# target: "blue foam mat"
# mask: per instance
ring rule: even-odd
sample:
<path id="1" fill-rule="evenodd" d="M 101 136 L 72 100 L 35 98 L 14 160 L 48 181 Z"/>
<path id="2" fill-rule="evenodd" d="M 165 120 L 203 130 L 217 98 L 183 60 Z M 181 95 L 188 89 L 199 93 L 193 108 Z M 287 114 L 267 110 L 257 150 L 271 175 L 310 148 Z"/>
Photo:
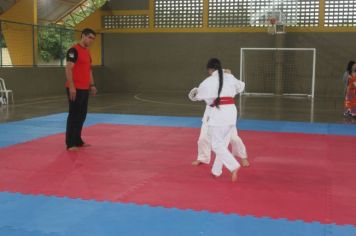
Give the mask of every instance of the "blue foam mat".
<path id="1" fill-rule="evenodd" d="M 19 121 L 0 124 L 1 135 L 0 136 L 0 147 L 3 147 L 19 143 L 24 142 L 54 134 L 64 132 L 65 128 L 67 113 L 61 113 L 52 115 Z M 356 136 L 356 126 L 348 124 L 338 124 L 316 123 L 296 122 L 274 121 L 248 120 L 239 120 L 237 125 L 240 130 L 269 131 L 278 132 L 284 132 L 331 135 L 341 135 Z M 159 126 L 184 127 L 199 128 L 201 125 L 201 117 L 183 117 L 161 116 L 136 115 L 116 114 L 104 114 L 92 113 L 88 115 L 85 126 L 94 125 L 100 123 L 112 124 L 131 125 Z"/>
<path id="2" fill-rule="evenodd" d="M 211 213 L 204 211 L 169 209 L 161 207 L 152 207 L 145 205 L 126 204 L 54 197 L 25 195 L 13 193 L 0 192 L 0 235 L 26 235 L 30 236 L 55 235 L 84 235 L 88 236 L 109 235 L 129 235 L 146 236 L 168 235 L 172 236 L 179 235 L 196 235 L 211 236 L 222 235 L 227 236 L 231 235 L 278 236 L 324 236 L 328 235 L 339 236 L 356 236 L 356 226 L 341 226 L 332 224 L 308 223 L 300 221 L 290 221 L 283 219 L 258 218 L 251 216 L 241 216 L 234 214 Z"/>
<path id="3" fill-rule="evenodd" d="M 284 236 L 288 235 L 299 236 L 326 236 L 330 235 L 341 236 L 356 236 L 356 228 L 352 226 L 340 226 L 332 224 L 308 223 L 300 221 L 291 221 L 280 219 L 258 218 L 250 216 L 215 214 L 202 211 L 183 210 L 115 203 L 77 200 L 62 198 L 16 194 L 0 192 L 0 236 L 26 236 L 99 235 L 207 235 L 229 235 Z M 52 115 L 25 120 L 0 124 L 0 147 L 3 147 L 63 132 L 65 131 L 66 113 Z M 275 121 L 239 120 L 238 129 L 246 130 L 303 133 L 333 135 L 349 135 L 356 136 L 356 126 L 350 125 Z M 201 124 L 201 117 L 180 117 L 106 114 L 88 114 L 86 126 L 102 123 L 113 124 L 159 126 L 186 127 L 199 128 Z"/>

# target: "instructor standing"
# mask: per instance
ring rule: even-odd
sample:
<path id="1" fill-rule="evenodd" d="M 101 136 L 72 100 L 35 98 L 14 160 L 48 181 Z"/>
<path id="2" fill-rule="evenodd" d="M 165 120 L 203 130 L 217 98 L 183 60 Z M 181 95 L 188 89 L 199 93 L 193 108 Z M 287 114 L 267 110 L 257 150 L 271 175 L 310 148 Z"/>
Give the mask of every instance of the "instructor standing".
<path id="1" fill-rule="evenodd" d="M 80 42 L 70 48 L 67 52 L 66 58 L 67 62 L 66 69 L 66 87 L 69 104 L 69 112 L 67 120 L 66 133 L 66 142 L 67 150 L 72 151 L 78 150 L 79 147 L 89 146 L 81 139 L 81 133 L 84 122 L 86 118 L 88 105 L 89 89 L 95 97 L 97 91 L 92 74 L 91 65 L 91 56 L 88 48 L 92 43 L 95 40 L 96 34 L 92 29 L 87 28 L 82 31 Z"/>

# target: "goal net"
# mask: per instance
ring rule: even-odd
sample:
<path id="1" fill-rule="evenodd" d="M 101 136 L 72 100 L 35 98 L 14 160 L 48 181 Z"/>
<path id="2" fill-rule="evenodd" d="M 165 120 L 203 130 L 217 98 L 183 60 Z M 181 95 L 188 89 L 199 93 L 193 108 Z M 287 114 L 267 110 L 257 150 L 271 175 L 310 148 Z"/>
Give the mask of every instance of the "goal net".
<path id="1" fill-rule="evenodd" d="M 246 83 L 245 94 L 268 95 L 302 95 L 314 97 L 315 77 L 316 48 L 241 48 L 240 57 L 240 79 Z"/>

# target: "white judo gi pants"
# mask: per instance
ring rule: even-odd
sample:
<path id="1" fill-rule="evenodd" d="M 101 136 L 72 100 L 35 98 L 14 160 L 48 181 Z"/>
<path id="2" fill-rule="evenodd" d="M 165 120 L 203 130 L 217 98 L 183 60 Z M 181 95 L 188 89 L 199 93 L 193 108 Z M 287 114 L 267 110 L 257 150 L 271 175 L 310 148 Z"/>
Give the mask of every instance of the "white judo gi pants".
<path id="1" fill-rule="evenodd" d="M 222 169 L 224 165 L 230 172 L 231 172 L 239 168 L 240 166 L 228 148 L 229 141 L 230 143 L 231 133 L 237 128 L 233 125 L 229 126 L 209 126 L 209 133 L 211 136 L 211 141 L 212 149 L 216 155 L 216 157 L 212 169 L 212 174 L 219 177 L 222 173 Z"/>
<path id="2" fill-rule="evenodd" d="M 198 141 L 198 157 L 197 159 L 201 162 L 207 164 L 209 164 L 211 159 L 211 146 L 212 144 L 211 139 L 211 135 L 209 134 L 209 130 L 207 122 L 203 122 L 202 125 L 199 138 Z M 234 125 L 227 146 L 230 142 L 232 149 L 232 154 L 241 158 L 246 159 L 247 157 L 246 147 L 241 139 L 238 135 L 237 130 L 235 126 Z"/>

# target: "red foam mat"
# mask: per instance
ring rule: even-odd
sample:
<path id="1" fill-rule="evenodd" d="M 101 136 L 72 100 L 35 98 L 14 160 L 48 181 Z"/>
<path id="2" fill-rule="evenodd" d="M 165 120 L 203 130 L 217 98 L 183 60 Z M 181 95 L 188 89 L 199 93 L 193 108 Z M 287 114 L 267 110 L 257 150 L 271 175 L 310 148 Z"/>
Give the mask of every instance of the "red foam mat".
<path id="1" fill-rule="evenodd" d="M 189 128 L 156 127 L 113 125 L 94 125 L 85 129 L 84 136 L 93 146 L 86 148 L 74 153 L 67 152 L 64 147 L 64 135 L 60 134 L 5 148 L 0 149 L 0 191 L 20 192 L 27 194 L 43 194 L 75 198 L 129 202 L 159 206 L 196 209 L 217 212 L 245 214 L 278 218 L 298 219 L 326 223 L 351 224 L 356 225 L 356 166 L 355 149 L 356 137 L 245 131 L 239 132 L 248 149 L 251 167 L 239 170 L 239 183 L 231 183 L 229 172 L 225 169 L 222 177 L 216 179 L 210 176 L 210 166 L 193 167 L 189 164 L 196 158 L 196 145 L 199 129 Z"/>

